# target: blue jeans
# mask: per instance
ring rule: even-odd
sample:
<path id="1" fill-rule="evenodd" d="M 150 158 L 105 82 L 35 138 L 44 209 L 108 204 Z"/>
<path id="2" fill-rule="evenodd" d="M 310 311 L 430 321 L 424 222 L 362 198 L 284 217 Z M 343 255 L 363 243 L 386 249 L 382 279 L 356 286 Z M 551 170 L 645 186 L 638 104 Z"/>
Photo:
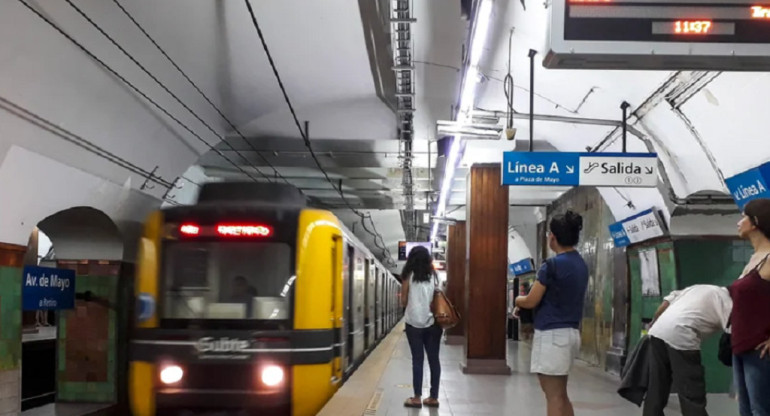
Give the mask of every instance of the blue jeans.
<path id="1" fill-rule="evenodd" d="M 431 376 L 430 398 L 438 399 L 438 391 L 441 372 L 439 357 L 439 351 L 440 343 L 443 331 L 441 327 L 436 325 L 426 328 L 416 328 L 408 324 L 406 326 L 406 333 L 412 356 L 413 383 L 414 393 L 414 397 L 421 397 L 422 393 L 424 354 L 427 353 Z"/>
<path id="2" fill-rule="evenodd" d="M 734 376 L 738 391 L 741 416 L 770 416 L 770 357 L 767 356 L 761 359 L 758 351 L 752 351 L 739 355 L 733 355 L 733 366 Z"/>

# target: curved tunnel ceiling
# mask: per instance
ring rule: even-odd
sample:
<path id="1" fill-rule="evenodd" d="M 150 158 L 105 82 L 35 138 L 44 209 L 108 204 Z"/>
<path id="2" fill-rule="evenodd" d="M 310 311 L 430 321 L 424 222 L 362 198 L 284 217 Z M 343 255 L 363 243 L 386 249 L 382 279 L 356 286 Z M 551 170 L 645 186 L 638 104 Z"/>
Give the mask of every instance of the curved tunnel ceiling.
<path id="1" fill-rule="evenodd" d="M 152 204 L 189 202 L 198 181 L 259 176 L 283 176 L 331 207 L 351 226 L 356 220 L 328 182 L 312 165 L 243 2 L 194 0 L 72 0 L 212 128 L 211 132 L 64 2 L 26 2 L 57 25 L 203 138 L 199 140 L 134 92 L 16 0 L 0 4 L 0 36 L 15 40 L 0 45 L 0 95 L 4 100 L 0 114 L 1 194 L 19 196 L 32 187 L 39 189 L 39 205 L 32 210 L 11 206 L 2 220 L 4 241 L 26 241 L 30 224 L 69 207 L 88 205 L 101 209 L 117 223 L 140 221 Z M 514 110 L 528 112 L 529 49 L 538 50 L 535 79 L 535 112 L 539 114 L 620 120 L 620 103 L 627 100 L 634 111 L 629 121 L 646 139 L 629 138 L 629 151 L 658 151 L 676 199 L 704 191 L 725 193 L 722 179 L 770 159 L 770 149 L 760 113 L 770 89 L 766 73 L 547 70 L 541 64 L 547 32 L 547 8 L 541 1 L 494 0 L 493 21 L 481 63 L 476 109 L 503 112 L 507 107 L 502 85 L 510 61 L 515 85 Z M 277 2 L 251 2 L 300 123 L 309 120 L 311 141 L 328 173 L 355 207 L 374 216 L 385 246 L 393 254 L 404 235 L 399 210 L 404 204 L 394 106 L 392 61 L 388 20 L 391 4 L 385 1 L 298 0 Z M 436 156 L 436 121 L 451 119 L 458 100 L 463 52 L 467 51 L 468 23 L 456 1 L 412 0 L 413 61 L 415 66 L 414 171 L 415 207 L 427 213 L 440 185 L 443 159 Z M 537 121 L 534 133 L 536 150 L 619 150 L 616 128 Z M 668 190 L 601 190 L 616 217 L 624 217 L 652 205 L 670 205 L 673 199 Z M 500 152 L 513 148 L 514 143 L 469 141 L 449 203 L 460 214 L 465 195 L 464 170 L 473 163 L 499 160 Z M 116 5 L 121 4 L 232 122 L 237 132 L 203 99 Z M 511 204 L 544 205 L 561 195 L 566 189 L 531 189 L 511 191 Z M 10 107 L 9 102 L 40 116 L 69 133 L 51 133 Z M 528 123 L 516 119 L 518 149 L 527 148 Z M 72 134 L 107 153 L 74 145 Z M 29 165 L 46 165 L 46 172 L 27 172 Z M 379 250 L 373 239 L 362 236 L 374 253 Z M 228 155 L 238 166 L 223 160 L 215 151 Z"/>

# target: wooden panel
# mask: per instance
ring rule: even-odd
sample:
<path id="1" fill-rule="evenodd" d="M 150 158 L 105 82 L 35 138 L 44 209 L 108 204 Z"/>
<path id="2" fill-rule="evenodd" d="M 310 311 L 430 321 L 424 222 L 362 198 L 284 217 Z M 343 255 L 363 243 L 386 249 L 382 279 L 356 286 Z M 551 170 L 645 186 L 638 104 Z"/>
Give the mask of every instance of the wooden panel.
<path id="1" fill-rule="evenodd" d="M 453 328 L 447 331 L 447 335 L 452 336 L 465 336 L 465 292 L 466 288 L 465 284 L 466 258 L 466 223 L 462 221 L 448 227 L 447 256 L 447 285 L 446 292 L 449 299 L 456 308 L 461 317 L 461 322 Z"/>
<path id="2" fill-rule="evenodd" d="M 0 243 L 0 266 L 17 267 L 22 267 L 24 263 L 24 257 L 28 247 L 11 244 Z"/>
<path id="3" fill-rule="evenodd" d="M 467 289 L 466 314 L 466 353 L 468 359 L 506 360 L 506 332 L 507 246 L 507 236 L 509 209 L 508 188 L 501 185 L 501 168 L 499 164 L 493 165 L 474 165 L 470 172 L 467 201 L 467 262 L 466 285 Z"/>

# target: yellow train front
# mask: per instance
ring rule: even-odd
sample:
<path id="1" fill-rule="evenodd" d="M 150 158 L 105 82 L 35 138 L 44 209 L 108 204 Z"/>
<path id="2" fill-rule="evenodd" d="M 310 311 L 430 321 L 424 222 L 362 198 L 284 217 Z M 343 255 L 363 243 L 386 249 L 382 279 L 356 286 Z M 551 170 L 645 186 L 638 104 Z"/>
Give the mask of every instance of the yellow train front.
<path id="1" fill-rule="evenodd" d="M 129 391 L 132 413 L 137 416 L 222 411 L 240 414 L 315 415 L 375 345 L 401 317 L 398 302 L 399 283 L 341 223 L 331 212 L 307 208 L 296 189 L 275 184 L 220 183 L 203 185 L 197 204 L 160 210 L 148 217 L 139 246 L 135 286 L 137 320 L 132 335 Z"/>

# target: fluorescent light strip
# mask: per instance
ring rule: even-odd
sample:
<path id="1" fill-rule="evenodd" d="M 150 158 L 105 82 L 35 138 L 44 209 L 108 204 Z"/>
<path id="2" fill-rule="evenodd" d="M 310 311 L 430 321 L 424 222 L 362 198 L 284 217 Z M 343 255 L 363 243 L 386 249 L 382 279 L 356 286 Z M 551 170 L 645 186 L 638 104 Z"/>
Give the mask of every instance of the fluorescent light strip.
<path id="1" fill-rule="evenodd" d="M 476 87 L 478 80 L 478 67 L 486 40 L 491 20 L 492 0 L 482 0 L 478 10 L 471 42 L 470 57 L 462 85 L 462 91 L 460 101 L 460 106 L 457 117 L 457 121 L 464 122 L 470 118 L 470 112 L 474 107 Z M 459 161 L 463 141 L 461 136 L 454 136 L 446 164 L 445 172 L 435 216 L 442 217 L 445 211 L 456 168 Z M 435 241 L 438 232 L 439 222 L 434 222 L 431 234 L 431 241 Z"/>

